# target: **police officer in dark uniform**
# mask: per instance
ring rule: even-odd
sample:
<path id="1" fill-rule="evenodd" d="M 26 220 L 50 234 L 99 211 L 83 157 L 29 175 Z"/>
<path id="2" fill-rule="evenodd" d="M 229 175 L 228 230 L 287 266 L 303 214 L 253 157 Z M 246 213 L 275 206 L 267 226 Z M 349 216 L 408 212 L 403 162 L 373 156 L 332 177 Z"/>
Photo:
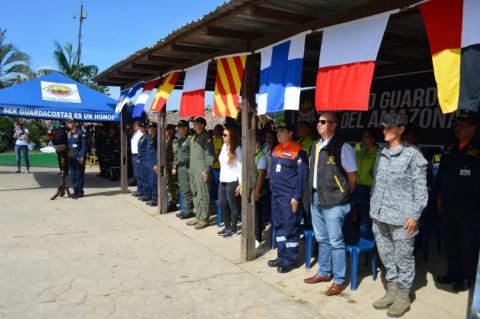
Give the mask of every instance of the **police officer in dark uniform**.
<path id="1" fill-rule="evenodd" d="M 106 130 L 106 135 L 104 141 L 103 147 L 104 153 L 104 170 L 105 174 L 101 177 L 106 178 L 110 178 L 112 164 L 113 158 L 112 156 L 114 139 L 112 131 L 113 132 L 111 127 L 108 127 L 104 130 Z"/>
<path id="2" fill-rule="evenodd" d="M 446 148 L 441 159 L 439 171 L 436 182 L 438 196 L 437 200 L 443 221 L 443 231 L 445 242 L 445 250 L 447 259 L 448 271 L 446 275 L 437 277 L 437 282 L 444 284 L 454 284 L 454 289 L 458 291 L 468 290 L 474 282 L 480 245 L 480 143 L 476 136 L 480 119 L 478 113 L 462 113 L 457 116 L 455 127 L 455 134 L 457 138 L 457 143 L 451 145 Z"/>
<path id="3" fill-rule="evenodd" d="M 270 184 L 272 192 L 272 223 L 276 238 L 278 257 L 268 262 L 268 266 L 273 267 L 277 267 L 278 273 L 285 273 L 291 271 L 296 265 L 299 252 L 299 226 L 301 217 L 298 210 L 301 204 L 303 191 L 307 173 L 306 153 L 299 144 L 293 141 L 294 126 L 290 124 L 281 123 L 278 127 L 277 137 L 280 144 L 275 147 L 271 155 L 271 175 Z"/>
<path id="4" fill-rule="evenodd" d="M 147 164 L 146 166 L 148 173 L 150 196 L 150 200 L 146 202 L 148 206 L 158 206 L 158 191 L 157 176 L 158 170 L 157 163 L 157 132 L 156 134 L 157 124 L 155 123 L 150 123 L 148 127 L 148 134 L 150 137 L 147 145 L 146 154 L 146 158 Z"/>
<path id="5" fill-rule="evenodd" d="M 68 164 L 70 172 L 70 176 L 72 181 L 74 193 L 72 196 L 74 199 L 83 197 L 84 193 L 84 184 L 85 162 L 85 158 L 87 150 L 85 135 L 82 129 L 78 128 L 75 120 L 69 119 L 67 123 L 69 128 L 67 145 L 68 149 Z"/>
<path id="6" fill-rule="evenodd" d="M 111 146 L 110 161 L 111 164 L 110 169 L 110 173 L 109 177 L 111 181 L 118 181 L 120 178 L 120 166 L 121 150 L 120 135 L 118 127 L 112 127 L 110 130 L 110 140 L 112 144 Z"/>
<path id="7" fill-rule="evenodd" d="M 147 158 L 147 147 L 149 143 L 150 139 L 150 135 L 148 133 L 147 129 L 148 125 L 144 125 L 146 126 L 141 128 L 143 135 L 139 141 L 138 147 L 140 174 L 139 182 L 141 183 L 141 187 L 139 189 L 139 194 L 138 198 L 143 201 L 147 201 L 151 200 L 150 196 L 151 190 Z"/>

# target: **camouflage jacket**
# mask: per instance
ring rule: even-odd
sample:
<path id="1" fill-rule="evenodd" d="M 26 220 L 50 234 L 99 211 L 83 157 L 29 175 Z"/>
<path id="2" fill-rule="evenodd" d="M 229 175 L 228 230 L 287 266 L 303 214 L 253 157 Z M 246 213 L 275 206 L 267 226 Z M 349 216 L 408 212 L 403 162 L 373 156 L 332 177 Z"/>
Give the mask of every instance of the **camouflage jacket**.
<path id="1" fill-rule="evenodd" d="M 427 162 L 418 148 L 409 144 L 404 144 L 393 150 L 386 148 L 377 153 L 377 157 L 374 169 L 374 178 L 370 203 L 370 217 L 379 221 L 394 225 L 404 225 L 409 216 L 418 222 L 422 212 L 427 204 L 428 198 L 427 181 L 426 177 L 427 169 Z"/>

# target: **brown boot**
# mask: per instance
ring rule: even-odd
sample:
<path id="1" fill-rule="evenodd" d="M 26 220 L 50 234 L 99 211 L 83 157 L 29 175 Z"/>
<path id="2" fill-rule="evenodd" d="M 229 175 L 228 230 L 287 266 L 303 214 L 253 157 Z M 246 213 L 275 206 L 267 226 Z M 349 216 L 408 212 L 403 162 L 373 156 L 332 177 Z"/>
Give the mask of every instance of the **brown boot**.
<path id="1" fill-rule="evenodd" d="M 197 218 L 193 218 L 195 219 L 189 220 L 190 221 L 186 222 L 186 225 L 190 226 L 194 226 L 199 223 L 199 220 Z"/>
<path id="2" fill-rule="evenodd" d="M 408 289 L 399 288 L 396 295 L 394 303 L 389 307 L 387 311 L 387 315 L 390 317 L 394 317 L 395 318 L 403 316 L 403 314 L 410 310 L 410 290 Z"/>
<path id="3" fill-rule="evenodd" d="M 389 308 L 389 306 L 393 304 L 398 290 L 398 286 L 396 282 L 387 282 L 387 290 L 385 294 L 382 298 L 379 299 L 374 301 L 372 305 L 375 309 L 380 310 L 384 310 Z"/>
<path id="4" fill-rule="evenodd" d="M 206 221 L 200 220 L 202 221 L 198 221 L 198 222 L 195 226 L 194 228 L 197 230 L 202 229 L 208 226 L 209 222 L 208 224 L 208 221 Z"/>

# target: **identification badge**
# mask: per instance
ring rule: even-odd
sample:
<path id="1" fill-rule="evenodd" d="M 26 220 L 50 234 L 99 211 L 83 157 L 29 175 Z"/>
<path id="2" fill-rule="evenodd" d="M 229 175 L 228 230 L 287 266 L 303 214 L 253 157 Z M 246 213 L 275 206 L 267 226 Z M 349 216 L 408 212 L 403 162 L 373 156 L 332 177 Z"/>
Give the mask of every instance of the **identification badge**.
<path id="1" fill-rule="evenodd" d="M 276 171 L 277 173 L 281 172 L 281 164 L 277 164 L 276 167 Z"/>
<path id="2" fill-rule="evenodd" d="M 74 138 L 78 138 L 78 134 L 74 134 Z"/>
<path id="3" fill-rule="evenodd" d="M 77 148 L 77 144 L 72 144 L 73 149 L 74 148 Z"/>
<path id="4" fill-rule="evenodd" d="M 471 176 L 471 170 L 467 169 L 461 169 L 460 172 L 460 176 Z"/>

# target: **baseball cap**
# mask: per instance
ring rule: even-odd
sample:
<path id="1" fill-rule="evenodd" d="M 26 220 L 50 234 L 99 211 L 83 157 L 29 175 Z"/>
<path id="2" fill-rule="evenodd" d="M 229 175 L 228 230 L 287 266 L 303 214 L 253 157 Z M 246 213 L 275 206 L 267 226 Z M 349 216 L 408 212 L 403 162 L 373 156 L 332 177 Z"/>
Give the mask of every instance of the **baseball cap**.
<path id="1" fill-rule="evenodd" d="M 479 113 L 475 112 L 459 112 L 456 117 L 455 120 L 455 122 L 469 122 L 470 124 L 478 126 L 480 123 L 480 118 Z"/>
<path id="2" fill-rule="evenodd" d="M 151 122 L 147 124 L 146 127 L 147 128 L 157 128 L 157 123 L 153 122 Z"/>
<path id="3" fill-rule="evenodd" d="M 193 122 L 196 123 L 197 123 L 201 124 L 206 125 L 206 120 L 202 117 L 198 117 L 196 118 L 195 118 Z"/>
<path id="4" fill-rule="evenodd" d="M 384 116 L 384 117 L 381 122 L 382 127 L 383 126 L 390 127 L 403 125 L 407 125 L 408 123 L 408 119 L 407 115 L 399 113 L 389 113 Z"/>
<path id="5" fill-rule="evenodd" d="M 167 124 L 166 129 L 169 130 L 169 129 L 174 130 L 176 129 L 176 126 L 173 124 Z"/>
<path id="6" fill-rule="evenodd" d="M 280 122 L 277 126 L 277 129 L 284 129 L 288 131 L 292 131 L 291 132 L 295 131 L 295 126 L 293 124 L 284 122 Z"/>

